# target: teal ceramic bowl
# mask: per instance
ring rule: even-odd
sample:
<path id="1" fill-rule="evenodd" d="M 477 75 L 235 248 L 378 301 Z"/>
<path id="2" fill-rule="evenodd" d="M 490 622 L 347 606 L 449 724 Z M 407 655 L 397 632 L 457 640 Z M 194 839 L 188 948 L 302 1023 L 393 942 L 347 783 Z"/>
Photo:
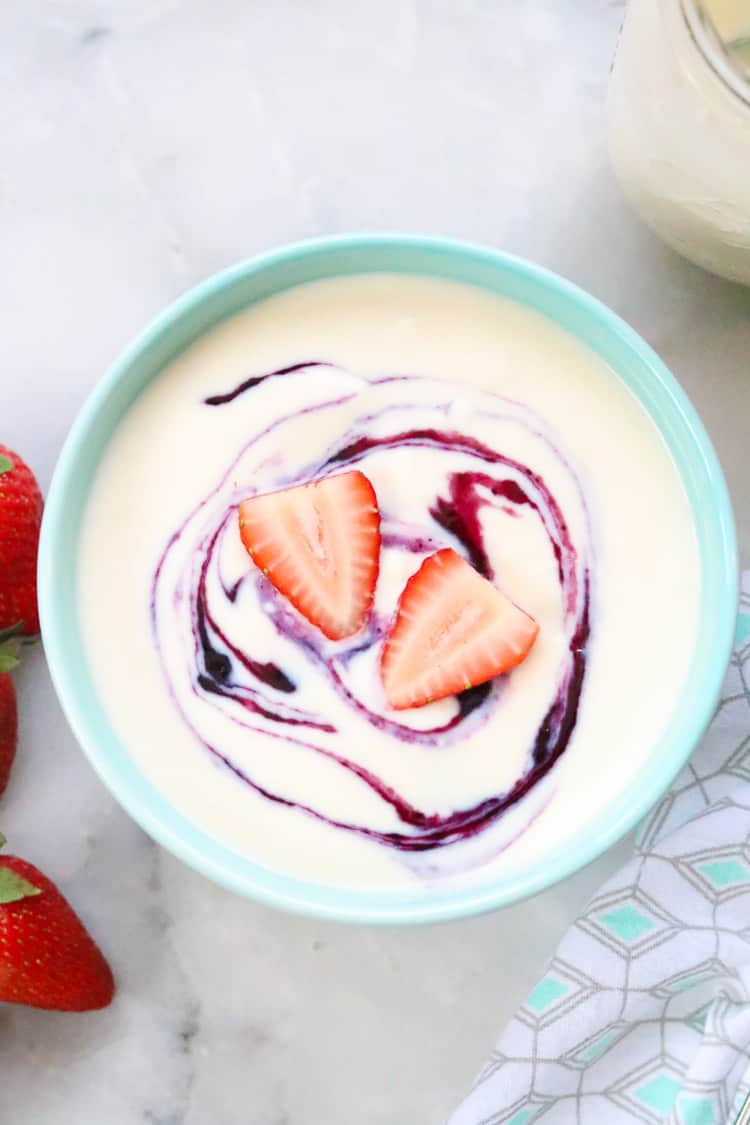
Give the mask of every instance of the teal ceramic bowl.
<path id="1" fill-rule="evenodd" d="M 592 860 L 633 826 L 661 796 L 687 758 L 713 714 L 730 654 L 737 604 L 737 557 L 731 504 L 717 458 L 696 413 L 670 372 L 641 338 L 605 306 L 560 277 L 521 260 L 480 247 L 430 238 L 389 235 L 354 235 L 299 244 L 250 260 L 209 279 L 168 308 L 119 358 L 95 388 L 73 426 L 59 460 L 46 504 L 39 556 L 39 597 L 44 644 L 55 687 L 74 733 L 105 784 L 136 821 L 161 844 L 214 881 L 270 904 L 328 918 L 378 923 L 413 923 L 460 917 L 503 905 L 544 889 Z M 702 570 L 699 634 L 689 674 L 667 730 L 640 773 L 571 846 L 505 878 L 448 890 L 437 885 L 392 892 L 334 888 L 281 875 L 241 856 L 211 838 L 166 801 L 140 771 L 118 739 L 95 690 L 84 649 L 78 613 L 77 574 L 80 527 L 88 494 L 104 449 L 122 417 L 144 387 L 173 358 L 210 327 L 248 305 L 293 286 L 321 278 L 378 271 L 401 272 L 447 278 L 472 284 L 533 307 L 568 330 L 599 354 L 644 405 L 668 444 L 688 492 L 698 538 Z"/>

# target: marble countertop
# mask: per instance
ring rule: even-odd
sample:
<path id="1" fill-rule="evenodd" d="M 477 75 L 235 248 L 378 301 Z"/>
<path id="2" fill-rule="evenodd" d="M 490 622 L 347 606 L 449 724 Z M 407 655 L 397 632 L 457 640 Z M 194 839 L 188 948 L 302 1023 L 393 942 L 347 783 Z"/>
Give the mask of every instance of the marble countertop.
<path id="1" fill-rule="evenodd" d="M 0 7 L 0 432 L 33 463 L 45 488 L 72 417 L 108 362 L 142 324 L 187 287 L 236 259 L 294 238 L 362 228 L 432 231 L 478 240 L 534 258 L 568 276 L 614 307 L 659 350 L 694 399 L 719 449 L 738 511 L 745 557 L 750 556 L 750 474 L 747 455 L 750 414 L 750 292 L 708 277 L 663 248 L 626 209 L 607 166 L 603 114 L 607 77 L 623 0 L 463 0 L 274 0 L 63 0 L 6 0 Z M 13 850 L 38 863 L 70 896 L 113 963 L 119 983 L 118 1001 L 105 1013 L 75 1017 L 11 1008 L 0 1010 L 0 1122 L 10 1125 L 440 1125 L 470 1082 L 501 1025 L 532 982 L 577 907 L 627 852 L 627 841 L 579 875 L 533 901 L 479 919 L 409 931 L 348 928 L 275 913 L 216 888 L 151 843 L 110 798 L 83 759 L 60 713 L 38 648 L 20 671 L 21 738 L 18 764 L 0 816 Z"/>

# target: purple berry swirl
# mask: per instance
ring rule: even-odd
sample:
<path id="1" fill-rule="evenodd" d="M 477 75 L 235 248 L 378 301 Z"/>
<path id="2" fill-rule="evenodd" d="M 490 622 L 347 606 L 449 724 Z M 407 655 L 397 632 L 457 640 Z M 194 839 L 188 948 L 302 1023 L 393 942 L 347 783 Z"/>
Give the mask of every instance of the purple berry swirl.
<path id="1" fill-rule="evenodd" d="M 204 401 L 207 430 L 220 425 L 224 411 L 248 410 L 247 444 L 227 453 L 226 473 L 169 536 L 153 577 L 150 608 L 153 633 L 169 692 L 198 749 L 259 798 L 275 804 L 285 817 L 312 817 L 341 835 L 356 834 L 432 871 L 430 855 L 471 851 L 475 859 L 497 854 L 542 809 L 555 767 L 573 740 L 584 688 L 591 631 L 591 540 L 589 515 L 577 474 L 541 420 L 517 402 L 427 377 L 391 375 L 365 379 L 327 363 L 310 362 L 255 376 Z M 371 479 L 379 500 L 382 536 L 381 570 L 371 619 L 357 635 L 332 643 L 295 611 L 250 562 L 239 540 L 236 509 L 243 498 L 357 467 Z M 540 622 L 540 637 L 526 664 L 495 680 L 415 711 L 396 713 L 388 708 L 378 676 L 379 651 L 401 587 L 429 553 L 450 545 Z M 253 431 L 253 402 L 275 405 L 272 423 Z"/>

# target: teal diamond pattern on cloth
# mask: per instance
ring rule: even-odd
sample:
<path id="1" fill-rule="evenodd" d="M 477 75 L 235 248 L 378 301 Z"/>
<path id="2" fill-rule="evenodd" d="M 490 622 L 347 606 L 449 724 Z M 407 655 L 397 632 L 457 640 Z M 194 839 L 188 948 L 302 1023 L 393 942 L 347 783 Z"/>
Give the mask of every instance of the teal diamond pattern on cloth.
<path id="1" fill-rule="evenodd" d="M 692 1013 L 686 1017 L 686 1021 L 694 1030 L 703 1035 L 710 1008 L 710 1002 L 702 1005 Z"/>
<path id="2" fill-rule="evenodd" d="M 569 985 L 552 977 L 547 976 L 536 985 L 527 998 L 526 1004 L 539 1014 L 549 1008 L 569 991 Z"/>
<path id="3" fill-rule="evenodd" d="M 681 1088 L 680 1082 L 667 1075 L 658 1075 L 634 1091 L 634 1096 L 649 1107 L 663 1114 L 667 1113 L 672 1107 Z"/>
<path id="4" fill-rule="evenodd" d="M 733 1125 L 750 1082 L 750 571 L 744 575 L 736 647 L 715 719 L 690 761 L 640 829 L 633 859 L 594 897 L 565 936 L 545 972 L 498 1041 L 476 1085 L 449 1120 L 454 1125 Z"/>
<path id="5" fill-rule="evenodd" d="M 736 633 L 736 643 L 737 647 L 741 647 L 750 636 L 750 614 L 746 613 L 741 613 L 738 618 Z"/>
<path id="6" fill-rule="evenodd" d="M 618 937 L 627 942 L 636 941 L 647 933 L 655 928 L 655 923 L 634 907 L 630 905 L 626 905 L 609 913 L 600 916 L 600 921 Z"/>
<path id="7" fill-rule="evenodd" d="M 702 864 L 697 869 L 718 887 L 722 888 L 742 883 L 750 883 L 750 869 L 736 858 L 728 860 L 719 860 Z"/>
<path id="8" fill-rule="evenodd" d="M 581 1053 L 582 1057 L 588 1061 L 594 1060 L 599 1057 L 607 1051 L 609 1047 L 621 1037 L 621 1033 L 616 1031 L 606 1034 L 584 1049 Z"/>
<path id="9" fill-rule="evenodd" d="M 657 994 L 688 992 L 713 980 L 717 971 L 715 966 L 710 969 L 705 969 L 694 973 L 682 974 L 675 978 L 669 979 L 660 984 L 657 989 Z"/>
<path id="10" fill-rule="evenodd" d="M 715 1116 L 712 1102 L 705 1099 L 695 1098 L 687 1098 L 683 1096 L 679 1100 L 679 1110 L 681 1117 L 681 1125 L 724 1125 Z"/>
<path id="11" fill-rule="evenodd" d="M 507 1125 L 530 1125 L 536 1112 L 528 1107 L 520 1110 L 508 1121 Z"/>

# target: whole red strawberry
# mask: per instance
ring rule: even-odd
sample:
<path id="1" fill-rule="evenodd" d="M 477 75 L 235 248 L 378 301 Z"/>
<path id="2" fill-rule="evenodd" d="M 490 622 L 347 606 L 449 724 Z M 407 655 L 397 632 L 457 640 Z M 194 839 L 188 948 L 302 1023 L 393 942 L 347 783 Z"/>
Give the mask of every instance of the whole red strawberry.
<path id="1" fill-rule="evenodd" d="M 24 634 L 30 637 L 39 633 L 36 582 L 36 570 L 39 534 L 43 505 L 42 497 L 34 475 L 17 454 L 0 444 L 0 630 L 20 623 Z"/>
<path id="2" fill-rule="evenodd" d="M 9 673 L 18 663 L 19 642 L 16 635 L 20 630 L 16 628 L 0 631 L 0 797 L 6 789 L 16 751 L 18 721 L 15 689 Z"/>
<path id="3" fill-rule="evenodd" d="M 84 1011 L 98 1009 L 108 1006 L 114 996 L 114 983 L 111 971 L 102 954 L 70 906 L 54 885 L 31 864 L 14 856 L 0 856 L 0 1000 L 40 1008 L 67 1011 Z"/>

